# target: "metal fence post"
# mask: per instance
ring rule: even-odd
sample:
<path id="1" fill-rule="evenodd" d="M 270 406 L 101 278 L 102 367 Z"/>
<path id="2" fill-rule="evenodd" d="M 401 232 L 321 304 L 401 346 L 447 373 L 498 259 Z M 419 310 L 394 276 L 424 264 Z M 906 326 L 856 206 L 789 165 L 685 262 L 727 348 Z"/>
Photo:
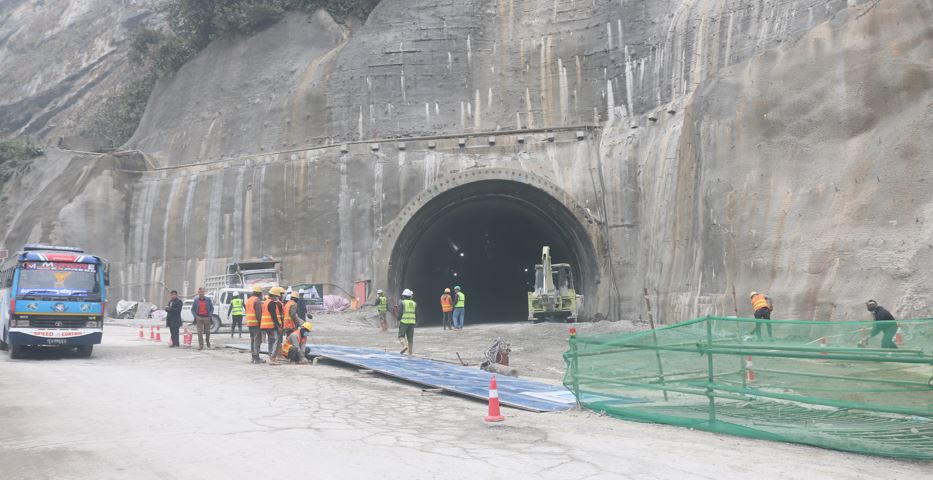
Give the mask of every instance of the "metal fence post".
<path id="1" fill-rule="evenodd" d="M 711 426 L 716 423 L 715 402 L 715 395 L 713 390 L 714 376 L 714 368 L 713 355 L 711 351 L 713 347 L 712 326 L 712 321 L 708 316 L 705 320 L 707 333 L 707 349 L 708 381 L 706 391 L 709 401 L 709 421 Z"/>

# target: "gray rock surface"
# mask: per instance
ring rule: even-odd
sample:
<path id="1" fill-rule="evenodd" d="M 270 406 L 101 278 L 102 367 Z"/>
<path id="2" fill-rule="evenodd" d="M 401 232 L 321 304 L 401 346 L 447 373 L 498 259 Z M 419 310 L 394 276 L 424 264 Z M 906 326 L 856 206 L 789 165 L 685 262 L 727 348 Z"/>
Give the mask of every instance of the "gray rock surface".
<path id="1" fill-rule="evenodd" d="M 55 146 L 63 136 L 62 144 L 75 149 L 102 148 L 101 139 L 83 135 L 89 116 L 102 102 L 132 76 L 127 59 L 130 33 L 142 22 L 151 17 L 158 0 L 49 0 L 41 1 L 7 0 L 0 4 L 0 86 L 0 132 L 16 135 L 30 135 Z"/>
<path id="2" fill-rule="evenodd" d="M 111 247 L 120 287 L 127 296 L 157 298 L 164 283 L 198 282 L 229 259 L 266 254 L 284 257 L 292 281 L 308 278 L 345 285 L 364 277 L 383 285 L 389 278 L 388 256 L 408 220 L 440 192 L 477 179 L 508 178 L 538 186 L 570 207 L 596 252 L 588 313 L 628 318 L 644 315 L 642 288 L 650 289 L 659 319 L 669 322 L 712 313 L 733 314 L 732 287 L 737 289 L 739 313 L 748 317 L 747 294 L 752 289 L 771 293 L 779 318 L 863 318 L 862 301 L 874 296 L 899 316 L 929 316 L 931 275 L 924 268 L 933 254 L 930 141 L 926 134 L 933 125 L 933 6 L 926 0 L 783 2 L 771 1 L 553 2 L 535 1 L 411 2 L 384 0 L 361 28 L 338 27 L 325 15 L 294 15 L 253 37 L 216 42 L 169 81 L 159 84 L 131 146 L 142 150 L 153 167 L 140 174 L 114 160 L 73 159 L 94 177 L 67 194 L 73 176 L 44 180 L 60 186 L 62 198 L 38 200 L 50 211 L 93 212 L 108 199 L 119 213 L 78 226 L 48 213 L 39 223 L 20 218 L 7 225 L 6 246 L 32 239 L 123 237 Z M 554 128 L 580 124 L 599 126 L 580 141 L 573 128 L 559 131 L 553 143 L 541 132 L 509 132 L 517 127 Z M 408 136 L 404 150 L 384 139 L 374 151 L 367 140 Z M 284 222 L 301 226 L 283 234 L 274 229 Z M 474 135 L 463 150 L 456 143 L 460 136 Z M 488 133 L 498 131 L 494 147 L 484 143 Z"/>

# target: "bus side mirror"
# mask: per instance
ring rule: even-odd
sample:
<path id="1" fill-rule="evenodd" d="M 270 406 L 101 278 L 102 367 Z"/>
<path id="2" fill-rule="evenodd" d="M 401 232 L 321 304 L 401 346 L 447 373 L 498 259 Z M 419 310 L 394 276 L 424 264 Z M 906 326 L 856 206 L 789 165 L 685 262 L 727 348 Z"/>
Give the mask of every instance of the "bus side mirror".
<path id="1" fill-rule="evenodd" d="M 104 266 L 104 285 L 108 287 L 110 286 L 110 276 L 109 265 Z"/>

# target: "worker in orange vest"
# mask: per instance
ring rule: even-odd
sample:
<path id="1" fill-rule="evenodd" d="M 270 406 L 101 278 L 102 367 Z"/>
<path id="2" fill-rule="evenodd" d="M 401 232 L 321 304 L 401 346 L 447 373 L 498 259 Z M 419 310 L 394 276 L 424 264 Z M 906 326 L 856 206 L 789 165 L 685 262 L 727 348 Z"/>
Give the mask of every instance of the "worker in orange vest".
<path id="1" fill-rule="evenodd" d="M 771 313 L 773 308 L 770 298 L 764 294 L 753 291 L 750 295 L 750 300 L 752 304 L 755 318 L 765 320 L 768 332 L 769 340 L 773 340 L 772 326 L 770 320 Z M 762 322 L 756 322 L 755 329 L 750 333 L 755 335 L 759 341 L 762 340 L 761 326 Z"/>
<path id="2" fill-rule="evenodd" d="M 246 319 L 246 324 L 248 328 L 250 336 L 251 363 L 256 364 L 261 363 L 265 363 L 259 356 L 262 339 L 262 333 L 260 329 L 260 324 L 262 297 L 262 288 L 258 286 L 253 287 L 251 296 L 247 300 L 245 305 Z"/>
<path id="3" fill-rule="evenodd" d="M 268 348 L 268 353 L 270 358 L 269 363 L 274 363 L 278 355 L 278 349 L 280 345 L 280 333 L 282 325 L 283 315 L 283 309 L 279 298 L 284 291 L 281 287 L 272 287 L 269 291 L 269 297 L 262 304 L 260 323 L 260 328 L 266 337 Z"/>
<path id="4" fill-rule="evenodd" d="M 304 322 L 298 329 L 289 334 L 282 347 L 283 357 L 292 362 L 298 364 L 302 363 L 303 359 L 307 361 L 308 349 L 306 345 L 312 326 L 310 322 Z"/>
<path id="5" fill-rule="evenodd" d="M 299 292 L 293 291 L 290 296 L 289 300 L 284 304 L 284 318 L 283 323 L 284 337 L 287 338 L 292 332 L 296 330 L 301 323 L 303 319 L 299 316 L 298 307 Z"/>
<path id="6" fill-rule="evenodd" d="M 453 305 L 452 298 L 450 294 L 450 288 L 445 288 L 444 292 L 440 298 L 440 302 L 443 316 L 442 323 L 444 331 L 451 328 Z"/>

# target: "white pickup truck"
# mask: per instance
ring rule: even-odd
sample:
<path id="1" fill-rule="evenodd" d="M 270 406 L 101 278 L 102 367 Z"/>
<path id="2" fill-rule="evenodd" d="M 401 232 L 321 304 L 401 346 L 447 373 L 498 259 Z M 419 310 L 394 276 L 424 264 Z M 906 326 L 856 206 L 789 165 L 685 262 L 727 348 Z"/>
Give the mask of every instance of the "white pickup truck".
<path id="1" fill-rule="evenodd" d="M 226 273 L 207 277 L 204 284 L 206 296 L 210 297 L 214 305 L 214 314 L 212 320 L 212 333 L 218 331 L 222 327 L 230 324 L 232 319 L 228 314 L 230 307 L 230 301 L 237 295 L 242 295 L 244 302 L 254 286 L 260 286 L 266 291 L 273 286 L 281 286 L 280 261 L 266 257 L 262 259 L 237 262 L 229 264 L 226 268 Z M 194 323 L 194 317 L 191 309 L 193 298 L 184 301 L 182 315 L 183 322 Z"/>

